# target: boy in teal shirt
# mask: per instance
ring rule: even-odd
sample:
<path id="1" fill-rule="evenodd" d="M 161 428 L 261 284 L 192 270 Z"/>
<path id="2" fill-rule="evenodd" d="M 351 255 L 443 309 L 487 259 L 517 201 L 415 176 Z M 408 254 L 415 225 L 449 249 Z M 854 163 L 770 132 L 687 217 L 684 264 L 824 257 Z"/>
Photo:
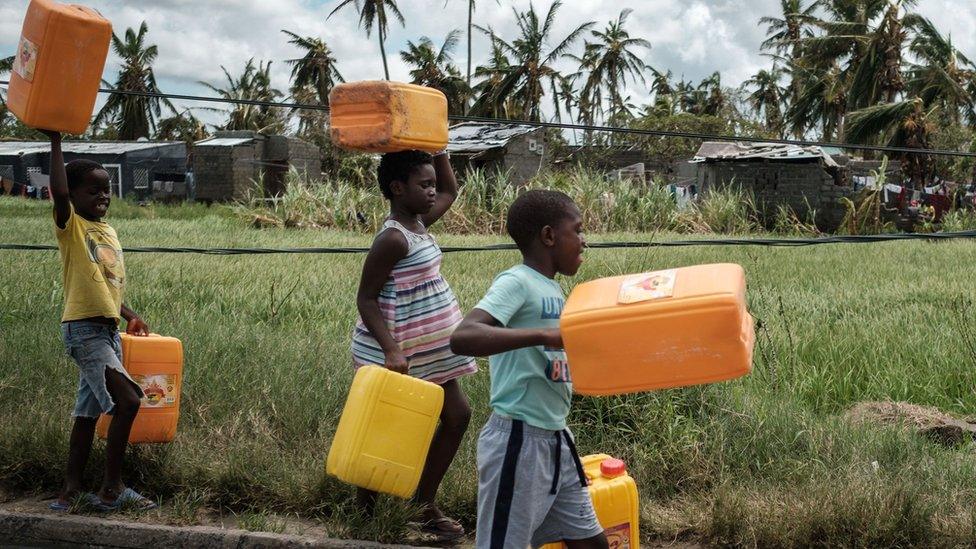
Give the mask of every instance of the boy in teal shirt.
<path id="1" fill-rule="evenodd" d="M 488 292 L 452 335 L 451 344 L 454 353 L 471 356 L 490 356 L 492 415 L 480 434 L 478 445 L 479 496 L 476 544 L 478 548 L 519 548 L 563 541 L 572 549 L 609 547 L 588 496 L 587 485 L 572 436 L 566 426 L 573 389 L 558 325 L 565 297 L 554 275 L 574 276 L 581 265 L 584 242 L 580 212 L 567 194 L 537 190 L 521 194 L 508 210 L 507 229 L 523 256 L 523 262 L 498 275 Z"/>

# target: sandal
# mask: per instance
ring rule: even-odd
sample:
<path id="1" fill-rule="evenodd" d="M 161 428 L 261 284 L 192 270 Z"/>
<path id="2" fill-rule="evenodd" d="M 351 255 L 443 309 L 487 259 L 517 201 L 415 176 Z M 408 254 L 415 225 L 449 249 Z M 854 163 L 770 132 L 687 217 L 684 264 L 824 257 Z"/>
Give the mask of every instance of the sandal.
<path id="1" fill-rule="evenodd" d="M 97 502 L 96 508 L 102 511 L 112 511 L 121 509 L 124 506 L 130 506 L 139 511 L 146 511 L 157 508 L 157 504 L 150 499 L 127 487 L 123 490 L 115 501 L 111 503 L 106 503 L 96 496 Z"/>
<path id="2" fill-rule="evenodd" d="M 443 516 L 420 523 L 420 530 L 424 533 L 434 535 L 441 541 L 456 539 L 465 536 L 465 531 L 462 525 L 457 521 L 445 516 Z"/>
<path id="3" fill-rule="evenodd" d="M 68 502 L 63 501 L 60 497 L 48 505 L 49 509 L 56 512 L 67 512 L 71 510 L 74 505 L 81 503 L 82 505 L 86 504 L 97 509 L 101 503 L 99 499 L 95 494 L 88 492 L 77 496 Z"/>

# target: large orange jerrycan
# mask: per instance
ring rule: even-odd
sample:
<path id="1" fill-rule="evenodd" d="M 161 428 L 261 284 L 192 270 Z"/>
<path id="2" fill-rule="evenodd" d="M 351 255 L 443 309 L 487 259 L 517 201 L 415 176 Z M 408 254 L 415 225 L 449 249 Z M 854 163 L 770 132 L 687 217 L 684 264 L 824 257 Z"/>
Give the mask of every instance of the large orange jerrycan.
<path id="1" fill-rule="evenodd" d="M 753 319 L 747 311 L 745 275 L 741 266 L 733 264 L 711 264 L 640 274 L 605 278 L 583 283 L 574 288 L 564 306 L 560 324 L 575 392 L 589 395 L 610 395 L 711 383 L 743 376 L 751 371 L 753 347 L 755 338 Z"/>
<path id="2" fill-rule="evenodd" d="M 590 483 L 588 489 L 599 523 L 603 528 L 611 549 L 639 549 L 639 509 L 638 494 L 635 481 L 627 472 L 624 462 L 604 454 L 595 454 L 581 458 L 586 476 Z M 566 546 L 562 543 L 549 543 L 543 549 L 560 549 Z"/>
<path id="3" fill-rule="evenodd" d="M 376 366 L 362 366 L 355 374 L 326 462 L 326 473 L 356 486 L 405 498 L 411 497 L 417 488 L 443 404 L 444 395 L 441 386 Z"/>
<path id="4" fill-rule="evenodd" d="M 123 365 L 133 380 L 141 387 L 144 394 L 139 411 L 134 421 L 129 438 L 129 443 L 160 443 L 173 441 L 176 433 L 179 416 L 183 363 L 183 349 L 179 339 L 152 334 L 148 336 L 133 336 L 122 332 L 121 339 Z M 99 438 L 106 438 L 111 418 L 103 414 L 97 422 L 96 429 Z"/>
<path id="5" fill-rule="evenodd" d="M 74 134 L 83 134 L 89 124 L 102 76 L 112 34 L 111 23 L 94 10 L 83 6 L 57 3 L 51 0 L 30 0 L 11 74 L 7 100 L 8 108 L 27 126 Z"/>
<path id="6" fill-rule="evenodd" d="M 434 152 L 445 148 L 448 141 L 447 99 L 443 93 L 432 88 L 403 83 L 386 81 L 363 81 L 337 85 L 330 93 L 330 133 L 333 143 L 342 148 L 377 153 L 395 152 L 412 149 Z"/>

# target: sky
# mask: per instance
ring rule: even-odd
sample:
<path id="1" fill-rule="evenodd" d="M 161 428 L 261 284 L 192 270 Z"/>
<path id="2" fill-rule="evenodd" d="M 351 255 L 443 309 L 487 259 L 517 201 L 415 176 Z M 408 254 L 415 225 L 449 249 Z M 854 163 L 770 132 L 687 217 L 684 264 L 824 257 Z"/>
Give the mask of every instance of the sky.
<path id="1" fill-rule="evenodd" d="M 73 0 L 96 9 L 111 20 L 118 35 L 145 21 L 149 28 L 149 42 L 158 46 L 159 56 L 154 68 L 159 86 L 165 92 L 213 95 L 199 81 L 221 85 L 225 82 L 221 65 L 236 77 L 249 58 L 272 61 L 272 84 L 287 91 L 290 68 L 285 61 L 300 56 L 281 30 L 286 29 L 300 35 L 322 37 L 334 51 L 340 70 L 347 81 L 383 78 L 382 66 L 376 31 L 368 38 L 359 26 L 358 13 L 350 6 L 328 17 L 340 0 Z M 646 38 L 653 47 L 643 53 L 647 63 L 660 71 L 672 70 L 675 76 L 697 81 L 720 70 L 724 85 L 736 86 L 772 62 L 758 51 L 766 32 L 758 20 L 765 15 L 779 16 L 779 0 L 631 0 L 634 11 L 626 25 L 632 36 Z M 396 0 L 406 20 L 405 27 L 392 20 L 386 48 L 393 80 L 409 80 L 408 69 L 398 56 L 408 41 L 428 36 L 439 45 L 452 28 L 466 32 L 467 0 Z M 929 18 L 968 56 L 976 60 L 976 1 L 967 0 L 920 0 L 916 11 Z M 560 40 L 584 21 L 595 21 L 599 29 L 618 16 L 623 2 L 606 0 L 567 0 L 556 15 L 554 36 Z M 528 9 L 530 0 L 478 0 L 474 23 L 494 29 L 502 37 L 511 41 L 516 33 L 514 9 Z M 0 56 L 14 54 L 28 0 L 0 0 Z M 487 60 L 488 39 L 476 31 L 473 47 L 474 66 Z M 647 101 L 646 85 L 630 85 L 629 94 L 636 105 Z M 111 54 L 105 68 L 105 80 L 114 81 L 120 63 Z M 464 73 L 466 61 L 466 35 L 454 55 L 455 62 Z M 219 114 L 200 110 L 198 116 L 213 123 L 223 117 Z M 543 13 L 550 7 L 550 0 L 534 0 L 536 10 Z M 565 62 L 564 69 L 572 69 L 572 62 Z"/>

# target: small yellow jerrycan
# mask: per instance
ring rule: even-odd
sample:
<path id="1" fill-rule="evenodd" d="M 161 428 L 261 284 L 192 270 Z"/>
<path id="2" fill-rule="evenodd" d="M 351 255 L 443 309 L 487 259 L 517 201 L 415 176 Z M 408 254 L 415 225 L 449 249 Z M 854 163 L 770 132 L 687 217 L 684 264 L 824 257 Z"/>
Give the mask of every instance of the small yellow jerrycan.
<path id="1" fill-rule="evenodd" d="M 443 405 L 444 396 L 443 389 L 435 384 L 395 372 L 379 366 L 362 366 L 355 374 L 326 462 L 326 473 L 356 486 L 409 499 L 417 488 Z"/>
<path id="2" fill-rule="evenodd" d="M 603 528 L 611 549 L 639 549 L 639 518 L 638 495 L 635 481 L 627 472 L 624 462 L 604 454 L 587 455 L 581 459 L 585 474 L 590 484 L 588 489 L 599 523 Z M 562 542 L 544 545 L 542 549 L 560 549 L 566 547 Z"/>

